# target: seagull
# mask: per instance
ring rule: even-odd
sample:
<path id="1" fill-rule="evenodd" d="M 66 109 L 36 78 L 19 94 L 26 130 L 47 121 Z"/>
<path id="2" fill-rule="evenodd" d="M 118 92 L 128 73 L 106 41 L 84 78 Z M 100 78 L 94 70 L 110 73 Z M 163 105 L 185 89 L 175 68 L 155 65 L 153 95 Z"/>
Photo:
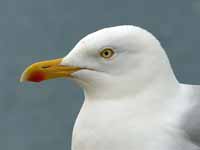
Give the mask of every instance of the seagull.
<path id="1" fill-rule="evenodd" d="M 200 150 L 200 89 L 198 85 L 191 85 L 180 83 L 176 78 L 164 49 L 156 37 L 146 30 L 140 27 L 131 25 L 122 25 L 120 26 L 110 27 L 99 30 L 86 36 L 78 42 L 75 46 L 65 57 L 46 61 L 36 62 L 25 69 L 21 76 L 21 81 L 41 82 L 49 79 L 62 78 L 69 78 L 75 81 L 83 88 L 85 97 L 84 102 L 76 120 L 73 130 L 71 150 Z"/>

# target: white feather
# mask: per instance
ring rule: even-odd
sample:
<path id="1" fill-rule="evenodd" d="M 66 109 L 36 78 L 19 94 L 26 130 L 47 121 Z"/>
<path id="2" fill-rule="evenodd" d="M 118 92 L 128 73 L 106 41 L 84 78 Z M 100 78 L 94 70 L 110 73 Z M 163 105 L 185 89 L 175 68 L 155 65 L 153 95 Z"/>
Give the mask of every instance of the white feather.
<path id="1" fill-rule="evenodd" d="M 191 88 L 187 86 L 178 83 L 169 63 L 168 58 L 158 40 L 152 34 L 145 30 L 134 26 L 120 26 L 103 29 L 88 35 L 79 42 L 74 48 L 63 60 L 62 65 L 72 65 L 94 69 L 93 71 L 85 69 L 74 73 L 74 79 L 84 88 L 85 100 L 74 126 L 72 144 L 72 150 L 180 150 L 187 146 L 191 149 L 198 148 L 185 137 L 185 133 L 181 129 L 182 117 L 192 108 L 193 104 L 190 100 Z M 106 60 L 99 55 L 100 50 L 109 47 L 115 51 L 115 55 L 110 60 Z"/>

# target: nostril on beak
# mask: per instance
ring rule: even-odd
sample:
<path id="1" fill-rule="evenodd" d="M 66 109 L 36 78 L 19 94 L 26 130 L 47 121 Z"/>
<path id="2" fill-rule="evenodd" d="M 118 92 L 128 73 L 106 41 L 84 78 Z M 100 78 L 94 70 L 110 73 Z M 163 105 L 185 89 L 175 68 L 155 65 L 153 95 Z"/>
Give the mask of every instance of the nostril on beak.
<path id="1" fill-rule="evenodd" d="M 47 66 L 42 66 L 43 69 L 46 69 L 50 67 L 50 65 L 45 65 Z"/>

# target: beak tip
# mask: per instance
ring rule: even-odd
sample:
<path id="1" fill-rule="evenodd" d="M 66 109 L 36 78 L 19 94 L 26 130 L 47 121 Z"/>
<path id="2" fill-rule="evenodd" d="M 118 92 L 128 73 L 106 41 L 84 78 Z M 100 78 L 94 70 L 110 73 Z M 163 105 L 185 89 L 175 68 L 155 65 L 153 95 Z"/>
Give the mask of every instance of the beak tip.
<path id="1" fill-rule="evenodd" d="M 29 73 L 28 74 L 28 69 L 25 69 L 23 73 L 22 72 L 21 76 L 19 80 L 21 83 L 27 81 L 28 81 L 28 77 Z"/>
<path id="2" fill-rule="evenodd" d="M 27 81 L 25 77 L 24 76 L 24 72 L 21 76 L 19 81 L 22 83 L 23 82 Z"/>

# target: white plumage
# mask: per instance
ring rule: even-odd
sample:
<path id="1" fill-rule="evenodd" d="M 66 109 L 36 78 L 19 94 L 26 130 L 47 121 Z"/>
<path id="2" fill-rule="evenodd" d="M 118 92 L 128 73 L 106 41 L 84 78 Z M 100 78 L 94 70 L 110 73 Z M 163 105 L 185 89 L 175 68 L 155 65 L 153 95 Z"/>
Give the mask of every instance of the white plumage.
<path id="1" fill-rule="evenodd" d="M 63 60 L 62 65 L 71 65 L 94 69 L 93 71 L 89 70 L 83 70 L 73 73 L 74 79 L 84 88 L 85 100 L 74 126 L 72 144 L 72 150 L 188 150 L 199 149 L 198 144 L 190 139 L 190 133 L 188 133 L 187 126 L 183 126 L 187 123 L 188 116 L 197 104 L 199 96 L 194 93 L 200 93 L 194 86 L 180 84 L 177 80 L 171 68 L 168 58 L 158 40 L 151 34 L 147 31 L 138 27 L 132 26 L 117 26 L 103 29 L 88 35 L 80 41 L 68 55 Z M 115 53 L 111 60 L 105 60 L 97 55 L 99 51 L 107 47 L 114 49 Z"/>

